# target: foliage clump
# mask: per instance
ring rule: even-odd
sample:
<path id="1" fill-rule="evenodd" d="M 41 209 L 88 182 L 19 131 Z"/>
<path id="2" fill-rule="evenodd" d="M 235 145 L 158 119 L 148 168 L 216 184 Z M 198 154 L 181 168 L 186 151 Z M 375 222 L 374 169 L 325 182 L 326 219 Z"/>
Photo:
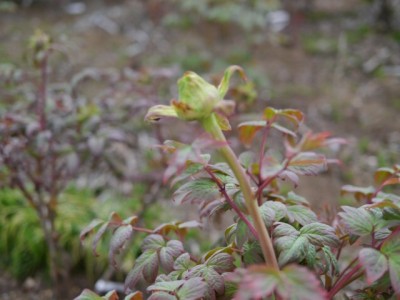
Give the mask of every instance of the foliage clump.
<path id="1" fill-rule="evenodd" d="M 148 232 L 148 237 L 143 240 L 141 253 L 125 281 L 126 293 L 147 285 L 149 299 L 331 299 L 340 292 L 357 299 L 388 299 L 400 296 L 400 243 L 400 201 L 397 195 L 385 192 L 386 188 L 400 183 L 400 166 L 378 169 L 375 174 L 375 186 L 366 188 L 343 186 L 342 193 L 351 194 L 363 204 L 359 207 L 344 206 L 338 215 L 325 218 L 317 215 L 305 198 L 287 189 L 287 182 L 297 187 L 300 176 L 315 176 L 339 161 L 330 157 L 327 150 L 330 146 L 344 144 L 344 139 L 330 137 L 329 133 L 314 133 L 305 129 L 303 112 L 293 109 L 277 109 L 267 106 L 259 120 L 244 122 L 238 125 L 239 137 L 243 144 L 251 148 L 258 132 L 262 135 L 259 149 L 252 149 L 236 156 L 222 132 L 231 129 L 228 118 L 235 109 L 223 110 L 217 108 L 228 90 L 230 77 L 235 71 L 244 72 L 240 67 L 235 66 L 227 69 L 218 87 L 219 95 L 214 99 L 200 96 L 184 102 L 172 101 L 172 106 L 156 106 L 150 109 L 146 117 L 148 121 L 157 122 L 163 117 L 177 117 L 183 120 L 197 120 L 205 130 L 205 134 L 190 145 L 167 141 L 161 146 L 170 156 L 169 165 L 164 178 L 176 189 L 172 197 L 177 204 L 190 203 L 198 206 L 200 219 L 210 218 L 217 214 L 233 211 L 235 215 L 233 222 L 224 232 L 223 242 L 199 256 L 193 255 L 184 240 L 188 228 L 199 227 L 197 222 L 174 222 L 163 225 L 153 230 L 136 226 L 136 216 L 123 221 L 118 215 L 112 214 L 108 222 L 94 222 L 84 232 L 84 236 L 99 226 L 96 241 L 109 227 L 115 235 L 110 245 L 110 259 L 114 264 L 114 258 L 135 232 Z M 273 151 L 269 141 L 271 130 L 282 134 L 283 153 L 279 155 Z M 200 85 L 188 85 L 179 90 L 180 96 L 193 90 L 193 95 L 211 95 L 198 89 L 210 89 L 209 83 Z M 225 161 L 215 161 L 207 150 L 215 149 Z M 345 251 L 351 251 L 351 259 L 343 257 Z M 199 76 L 186 72 L 180 82 L 189 76 Z M 175 107 L 185 108 L 177 113 Z M 351 283 L 358 280 L 356 289 Z M 142 295 L 135 294 L 136 299 L 141 299 Z M 85 299 L 83 294 L 76 299 Z M 214 103 L 210 110 L 209 103 Z"/>

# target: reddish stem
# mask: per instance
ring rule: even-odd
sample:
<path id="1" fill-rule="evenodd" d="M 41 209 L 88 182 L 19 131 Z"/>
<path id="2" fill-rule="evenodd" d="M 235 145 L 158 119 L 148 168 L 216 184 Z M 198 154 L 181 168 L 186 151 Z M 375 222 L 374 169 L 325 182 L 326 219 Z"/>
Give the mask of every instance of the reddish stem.
<path id="1" fill-rule="evenodd" d="M 359 273 L 356 277 L 352 277 L 362 268 L 361 264 L 357 264 L 351 271 L 346 274 L 343 278 L 336 282 L 332 289 L 329 291 L 328 295 L 328 299 L 332 299 L 339 291 L 349 284 L 359 276 L 360 275 Z"/>
<path id="2" fill-rule="evenodd" d="M 257 232 L 252 224 L 243 213 L 236 204 L 227 193 L 225 188 L 223 184 L 221 184 L 221 182 L 209 168 L 209 167 L 205 166 L 204 168 L 208 174 L 209 174 L 212 179 L 218 186 L 220 191 L 223 195 L 228 203 L 237 214 L 242 221 L 246 224 L 256 239 L 258 239 L 258 235 Z"/>

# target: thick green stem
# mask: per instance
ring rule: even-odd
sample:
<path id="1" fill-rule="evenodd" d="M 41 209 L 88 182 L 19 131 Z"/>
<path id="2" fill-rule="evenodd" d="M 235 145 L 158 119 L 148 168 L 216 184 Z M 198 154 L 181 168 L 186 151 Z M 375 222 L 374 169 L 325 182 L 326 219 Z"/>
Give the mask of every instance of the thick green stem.
<path id="1" fill-rule="evenodd" d="M 252 190 L 249 179 L 246 174 L 245 171 L 240 164 L 235 154 L 228 144 L 218 148 L 238 180 L 246 205 L 248 211 L 254 222 L 254 226 L 258 233 L 259 240 L 265 260 L 267 265 L 275 269 L 279 269 L 279 268 L 273 247 L 272 241 L 266 228 L 259 211 L 255 196 Z M 218 123 L 214 114 L 213 114 L 201 121 L 205 130 L 213 136 L 218 141 L 226 142 L 226 139 Z"/>

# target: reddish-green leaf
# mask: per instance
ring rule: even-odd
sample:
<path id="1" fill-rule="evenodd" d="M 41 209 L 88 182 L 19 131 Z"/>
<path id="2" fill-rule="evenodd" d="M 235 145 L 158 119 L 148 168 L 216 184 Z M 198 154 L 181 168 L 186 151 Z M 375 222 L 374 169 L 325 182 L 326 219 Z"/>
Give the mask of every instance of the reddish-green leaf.
<path id="1" fill-rule="evenodd" d="M 134 291 L 136 292 L 131 293 L 124 298 L 124 300 L 143 300 L 143 296 L 142 292 L 138 291 Z"/>
<path id="2" fill-rule="evenodd" d="M 266 121 L 247 121 L 249 122 L 244 122 L 239 124 L 238 127 L 238 132 L 240 141 L 245 145 L 250 146 L 254 138 L 256 133 L 261 129 L 266 126 Z"/>
<path id="3" fill-rule="evenodd" d="M 81 241 L 83 241 L 87 236 L 90 233 L 98 226 L 103 223 L 104 223 L 104 221 L 100 219 L 96 219 L 92 221 L 91 222 L 91 223 L 81 231 L 80 238 Z"/>
<path id="4" fill-rule="evenodd" d="M 280 299 L 308 300 L 312 299 L 319 300 L 326 300 L 326 292 L 321 286 L 319 281 L 312 272 L 305 268 L 300 266 L 290 265 L 279 271 L 263 266 L 252 266 L 246 270 L 240 269 L 236 270 L 232 275 L 227 276 L 227 280 L 233 281 L 239 284 L 239 288 L 233 299 L 238 300 L 243 300 L 264 299 L 275 293 Z"/>
<path id="5" fill-rule="evenodd" d="M 299 154 L 291 160 L 288 166 L 288 170 L 300 175 L 315 175 L 321 172 L 326 170 L 327 166 L 326 159 L 324 155 L 318 154 L 311 152 L 304 152 Z"/>
<path id="6" fill-rule="evenodd" d="M 375 192 L 375 188 L 371 186 L 367 187 L 358 187 L 350 185 L 346 185 L 342 187 L 341 192 L 342 195 L 347 194 L 353 194 L 355 198 L 359 201 L 364 200 L 364 199 L 367 200 L 371 199 L 371 198 Z"/>
<path id="7" fill-rule="evenodd" d="M 162 247 L 165 246 L 165 242 L 164 238 L 160 235 L 156 234 L 151 234 L 144 239 L 141 247 L 142 251 L 153 250 L 157 250 Z"/>
<path id="8" fill-rule="evenodd" d="M 133 232 L 133 229 L 131 225 L 125 225 L 117 228 L 111 237 L 109 255 L 109 259 L 111 263 L 115 268 L 116 266 L 115 255 L 119 253 L 120 250 L 131 237 Z"/>
<path id="9" fill-rule="evenodd" d="M 157 272 L 159 267 L 158 256 L 156 251 L 152 250 L 149 250 L 145 252 L 140 256 L 141 260 L 138 259 L 137 264 L 141 266 L 143 271 L 142 272 L 144 279 L 148 282 L 154 282 L 157 276 Z"/>
<path id="10" fill-rule="evenodd" d="M 312 272 L 307 269 L 307 268 L 295 265 L 291 265 L 286 267 L 282 270 L 283 274 L 282 273 L 283 280 L 279 282 L 276 290 L 282 299 L 301 300 L 326 300 L 326 292 L 321 286 L 320 282 Z"/>
<path id="11" fill-rule="evenodd" d="M 365 269 L 367 277 L 367 284 L 371 284 L 383 276 L 388 269 L 388 262 L 385 256 L 379 251 L 372 248 L 363 248 L 359 253 L 359 258 L 360 262 Z"/>
<path id="12" fill-rule="evenodd" d="M 393 176 L 395 174 L 395 170 L 391 169 L 393 168 L 389 168 L 383 167 L 385 168 L 380 168 L 377 170 L 375 172 L 374 176 L 374 180 L 376 185 L 380 185 L 386 180 Z"/>

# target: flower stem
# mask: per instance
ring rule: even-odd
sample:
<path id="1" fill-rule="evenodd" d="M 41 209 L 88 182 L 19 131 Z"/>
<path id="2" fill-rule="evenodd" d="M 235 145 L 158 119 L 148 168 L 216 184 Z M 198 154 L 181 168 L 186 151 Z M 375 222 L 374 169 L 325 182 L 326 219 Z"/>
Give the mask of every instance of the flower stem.
<path id="1" fill-rule="evenodd" d="M 272 241 L 266 228 L 259 211 L 255 196 L 252 190 L 249 179 L 246 174 L 245 171 L 240 164 L 235 154 L 227 143 L 219 149 L 223 156 L 235 175 L 235 176 L 239 183 L 245 202 L 248 211 L 254 222 L 254 226 L 258 233 L 260 245 L 267 265 L 278 270 L 279 268 L 273 247 Z M 226 142 L 226 139 L 217 121 L 214 113 L 202 120 L 202 124 L 205 130 L 212 135 L 212 137 L 218 141 Z"/>

